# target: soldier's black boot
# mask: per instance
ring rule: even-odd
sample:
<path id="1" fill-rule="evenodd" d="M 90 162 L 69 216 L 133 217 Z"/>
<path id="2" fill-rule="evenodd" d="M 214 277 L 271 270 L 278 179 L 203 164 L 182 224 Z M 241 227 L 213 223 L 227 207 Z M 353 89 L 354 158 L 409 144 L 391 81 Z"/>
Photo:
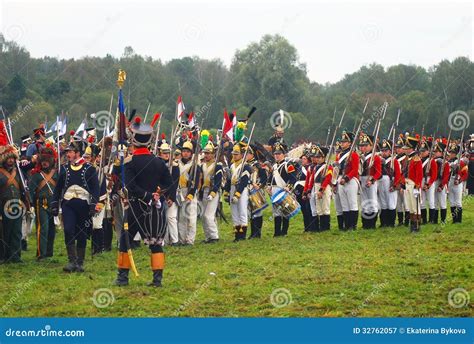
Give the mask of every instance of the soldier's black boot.
<path id="1" fill-rule="evenodd" d="M 404 216 L 405 214 L 404 225 L 408 227 L 409 226 L 411 217 L 410 212 L 406 212 L 405 211 Z"/>
<path id="2" fill-rule="evenodd" d="M 346 231 L 351 229 L 351 225 L 352 213 L 351 211 L 346 211 L 348 212 L 343 212 L 343 217 L 344 229 L 342 229 Z"/>
<path id="3" fill-rule="evenodd" d="M 263 223 L 263 216 L 258 216 L 260 217 L 256 217 L 251 220 L 251 233 L 249 237 L 249 239 L 254 238 L 261 238 L 261 231 Z"/>
<path id="4" fill-rule="evenodd" d="M 428 214 L 428 223 L 433 224 L 434 218 L 433 209 L 430 208 Z"/>
<path id="5" fill-rule="evenodd" d="M 275 217 L 274 218 L 274 237 L 277 237 L 282 235 L 282 218 L 281 216 L 277 216 Z"/>
<path id="6" fill-rule="evenodd" d="M 433 212 L 433 224 L 438 224 L 439 213 L 439 209 L 434 209 Z"/>
<path id="7" fill-rule="evenodd" d="M 320 216 L 320 231 L 325 231 L 330 230 L 330 215 L 324 215 Z"/>
<path id="8" fill-rule="evenodd" d="M 77 257 L 76 272 L 82 273 L 83 271 L 84 273 L 83 263 L 84 265 L 85 253 L 86 249 L 85 247 L 79 248 L 78 246 L 77 251 Z"/>
<path id="9" fill-rule="evenodd" d="M 129 283 L 129 269 L 119 268 L 118 270 L 117 277 L 114 283 L 117 286 L 127 286 Z"/>
<path id="10" fill-rule="evenodd" d="M 241 240 L 246 240 L 246 238 L 248 226 L 241 226 Z"/>
<path id="11" fill-rule="evenodd" d="M 317 216 L 313 217 L 313 220 L 311 224 L 310 232 L 320 232 L 322 230 L 321 227 L 321 218 L 320 216 Z"/>
<path id="12" fill-rule="evenodd" d="M 233 241 L 234 242 L 236 242 L 240 241 L 240 226 L 234 226 L 234 231 L 235 237 Z"/>
<path id="13" fill-rule="evenodd" d="M 422 224 L 427 224 L 427 209 L 421 209 L 421 214 Z"/>
<path id="14" fill-rule="evenodd" d="M 440 212 L 441 213 L 440 216 L 440 220 L 442 224 L 446 224 L 447 210 L 448 209 L 441 209 Z"/>
<path id="15" fill-rule="evenodd" d="M 390 223 L 389 221 L 388 226 L 394 228 L 395 226 L 397 214 L 396 209 L 392 209 L 394 210 L 388 210 L 388 211 L 390 215 Z"/>
<path id="16" fill-rule="evenodd" d="M 340 230 L 344 230 L 344 215 L 339 215 L 337 216 L 338 228 Z"/>
<path id="17" fill-rule="evenodd" d="M 286 236 L 288 234 L 289 224 L 289 219 L 284 217 L 282 217 L 282 236 Z"/>
<path id="18" fill-rule="evenodd" d="M 387 215 L 387 210 L 385 209 L 381 209 L 380 212 L 379 216 L 380 220 L 380 226 L 378 227 L 382 228 L 387 226 L 387 218 L 386 213 Z"/>
<path id="19" fill-rule="evenodd" d="M 458 207 L 457 209 L 458 211 L 457 218 L 458 222 L 457 220 L 458 223 L 462 223 L 462 209 L 463 211 L 462 207 Z"/>
<path id="20" fill-rule="evenodd" d="M 403 226 L 404 224 L 404 216 L 403 218 L 404 213 L 403 212 L 399 212 L 397 213 L 398 217 L 398 226 Z"/>
<path id="21" fill-rule="evenodd" d="M 350 211 L 350 228 L 351 230 L 355 230 L 357 229 L 358 219 L 359 212 L 357 211 Z"/>
<path id="22" fill-rule="evenodd" d="M 73 243 L 72 245 L 67 245 L 66 247 L 68 258 L 68 263 L 63 269 L 64 272 L 66 272 L 70 273 L 76 271 L 76 260 L 77 258 L 76 247 Z"/>
<path id="23" fill-rule="evenodd" d="M 21 239 L 21 250 L 23 251 L 27 251 L 27 240 L 25 239 Z"/>
<path id="24" fill-rule="evenodd" d="M 416 218 L 415 220 L 416 215 L 412 214 L 410 214 L 410 232 L 416 232 Z"/>
<path id="25" fill-rule="evenodd" d="M 162 287 L 163 270 L 159 269 L 160 270 L 153 270 L 153 279 L 151 283 L 147 285 L 154 287 Z"/>

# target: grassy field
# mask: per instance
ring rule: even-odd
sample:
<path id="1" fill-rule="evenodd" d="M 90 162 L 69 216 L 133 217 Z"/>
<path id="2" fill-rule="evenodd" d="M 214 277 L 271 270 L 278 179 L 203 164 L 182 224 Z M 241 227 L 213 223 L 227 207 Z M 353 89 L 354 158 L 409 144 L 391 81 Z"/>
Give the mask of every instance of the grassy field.
<path id="1" fill-rule="evenodd" d="M 466 198 L 463 224 L 441 226 L 425 225 L 420 234 L 412 235 L 405 226 L 392 229 L 360 230 L 346 233 L 337 231 L 334 221 L 330 232 L 310 234 L 303 233 L 301 214 L 291 221 L 289 237 L 272 239 L 273 226 L 269 213 L 265 214 L 263 238 L 233 244 L 230 225 L 221 224 L 221 241 L 213 245 L 200 244 L 203 237 L 201 227 L 194 247 L 166 247 L 167 261 L 163 288 L 152 288 L 145 286 L 151 279 L 148 250 L 143 246 L 134 253 L 140 274 L 138 278 L 131 277 L 130 287 L 114 287 L 116 252 L 109 252 L 92 259 L 88 253 L 85 274 L 66 274 L 61 271 L 66 259 L 62 232 L 57 236 L 55 257 L 49 261 L 35 262 L 33 248 L 23 254 L 24 264 L 0 265 L 0 309 L 2 317 L 108 317 L 165 317 L 176 316 L 199 317 L 302 317 L 395 316 L 440 317 L 473 316 L 473 302 L 465 302 L 474 289 L 474 258 L 473 249 L 474 201 Z M 451 303 L 447 296 L 453 289 Z M 34 247 L 34 237 L 29 244 Z"/>

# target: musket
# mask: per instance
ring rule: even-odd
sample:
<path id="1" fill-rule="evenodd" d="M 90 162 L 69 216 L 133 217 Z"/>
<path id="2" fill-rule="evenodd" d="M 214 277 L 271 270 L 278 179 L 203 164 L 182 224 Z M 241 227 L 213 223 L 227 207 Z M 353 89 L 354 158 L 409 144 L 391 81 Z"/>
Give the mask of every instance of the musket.
<path id="1" fill-rule="evenodd" d="M 334 125 L 336 112 L 337 110 L 337 106 L 335 106 L 335 107 L 332 120 L 331 126 L 328 127 L 327 138 L 326 136 L 325 146 L 327 146 L 330 133 L 331 127 Z"/>
<path id="2" fill-rule="evenodd" d="M 394 123 L 393 130 L 391 156 L 392 157 L 391 164 L 391 171 L 393 171 L 394 167 L 394 162 L 395 158 L 394 154 L 396 135 L 396 130 L 398 127 L 401 111 L 400 107 L 398 110 L 396 122 Z"/>
<path id="3" fill-rule="evenodd" d="M 175 131 L 176 128 L 172 127 L 171 129 L 170 144 L 170 150 L 169 167 L 169 171 L 171 174 L 172 170 L 173 164 L 174 159 L 173 152 L 174 139 Z"/>
<path id="4" fill-rule="evenodd" d="M 445 164 L 446 160 L 447 153 L 449 149 L 450 140 L 451 138 L 452 129 L 451 127 L 448 135 L 447 144 L 444 152 L 443 153 L 443 159 L 441 167 L 441 175 L 443 175 L 444 171 Z"/>
<path id="5" fill-rule="evenodd" d="M 156 134 L 154 146 L 153 153 L 156 157 L 158 146 L 159 136 L 161 121 L 163 114 L 162 115 L 161 113 L 158 121 Z M 170 161 L 171 159 L 171 154 L 170 156 Z"/>
<path id="6" fill-rule="evenodd" d="M 101 154 L 101 158 L 99 164 L 99 185 L 101 185 L 103 181 L 104 175 L 104 166 L 105 154 L 104 146 L 105 148 L 105 127 L 102 134 L 101 146 L 101 150 L 100 148 Z M 109 110 L 108 114 L 111 115 L 112 105 L 113 107 L 113 101 L 114 97 L 112 92 L 109 108 Z M 109 120 L 107 120 L 107 132 L 109 128 Z"/>
<path id="7" fill-rule="evenodd" d="M 325 176 L 327 172 L 329 160 L 331 156 L 333 148 L 334 148 L 334 143 L 337 133 L 338 129 L 341 127 L 346 111 L 346 107 L 343 112 L 339 123 L 334 129 L 333 135 L 325 161 L 326 166 L 322 175 Z"/>
<path id="8" fill-rule="evenodd" d="M 195 181 L 197 173 L 198 164 L 198 160 L 201 146 L 200 145 L 200 140 L 202 128 L 203 123 L 204 119 L 201 122 L 201 127 L 198 128 L 198 133 L 196 142 L 196 146 L 193 158 L 193 166 L 192 177 L 188 182 L 189 188 L 193 189 L 194 188 L 196 187 L 196 181 Z"/>
<path id="9" fill-rule="evenodd" d="M 377 144 L 377 140 L 379 135 L 381 123 L 382 121 L 385 117 L 386 111 L 388 107 L 388 103 L 384 102 L 381 109 L 381 115 L 379 116 L 378 121 L 376 125 L 376 130 L 373 143 L 372 154 L 370 158 L 369 165 L 368 164 L 369 170 L 373 165 L 374 161 L 374 157 L 376 153 Z"/>
<path id="10" fill-rule="evenodd" d="M 434 149 L 434 147 L 436 142 L 436 138 L 437 132 L 435 132 L 433 136 L 433 140 L 431 145 L 430 150 L 428 157 L 429 160 L 430 158 L 431 160 Z M 429 173 L 431 166 L 431 162 L 427 164 L 426 172 Z"/>
<path id="11" fill-rule="evenodd" d="M 149 102 L 149 105 L 148 105 L 144 119 L 144 123 L 146 123 L 146 121 L 149 111 L 151 104 L 151 102 Z"/>

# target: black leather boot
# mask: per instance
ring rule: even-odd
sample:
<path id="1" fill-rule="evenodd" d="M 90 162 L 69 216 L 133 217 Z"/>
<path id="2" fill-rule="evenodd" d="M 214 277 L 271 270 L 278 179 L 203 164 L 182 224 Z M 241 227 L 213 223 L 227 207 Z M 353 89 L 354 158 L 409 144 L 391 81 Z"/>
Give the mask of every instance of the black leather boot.
<path id="1" fill-rule="evenodd" d="M 458 207 L 457 210 L 458 208 L 458 218 L 457 216 L 458 223 L 462 223 L 462 209 L 463 211 L 462 207 Z"/>
<path id="2" fill-rule="evenodd" d="M 277 216 L 275 217 L 274 218 L 274 237 L 278 237 L 282 235 L 282 218 L 281 216 Z"/>
<path id="3" fill-rule="evenodd" d="M 398 226 L 403 226 L 404 224 L 404 214 L 403 212 L 399 212 L 397 213 L 398 217 Z"/>
<path id="4" fill-rule="evenodd" d="M 344 215 L 337 215 L 338 228 L 339 230 L 343 230 L 345 229 L 344 226 Z"/>
<path id="5" fill-rule="evenodd" d="M 233 241 L 233 242 L 237 242 L 240 241 L 241 234 L 240 233 L 240 226 L 234 226 L 234 230 L 235 238 Z"/>
<path id="6" fill-rule="evenodd" d="M 84 272 L 83 263 L 84 265 L 85 254 L 86 248 L 84 247 L 82 248 L 77 248 L 77 255 L 76 272 Z"/>
<path id="7" fill-rule="evenodd" d="M 441 209 L 440 212 L 440 219 L 442 224 L 446 224 L 447 210 L 448 209 Z"/>
<path id="8" fill-rule="evenodd" d="M 408 227 L 410 223 L 411 216 L 409 212 L 405 212 L 404 215 L 405 215 L 404 224 L 404 225 Z"/>
<path id="9" fill-rule="evenodd" d="M 129 283 L 129 269 L 125 269 L 119 268 L 118 270 L 117 277 L 114 283 L 117 286 L 127 286 Z"/>
<path id="10" fill-rule="evenodd" d="M 457 214 L 456 207 L 450 207 L 452 218 L 452 222 L 455 223 L 457 222 Z"/>
<path id="11" fill-rule="evenodd" d="M 427 209 L 421 209 L 421 214 L 422 224 L 427 224 Z"/>
<path id="12" fill-rule="evenodd" d="M 289 224 L 289 219 L 284 217 L 282 217 L 282 236 L 286 236 L 288 234 Z"/>
<path id="13" fill-rule="evenodd" d="M 439 209 L 434 209 L 433 212 L 433 224 L 438 224 L 439 213 Z"/>
<path id="14" fill-rule="evenodd" d="M 69 272 L 67 273 L 75 272 L 76 270 L 76 262 L 77 258 L 76 247 L 73 243 L 72 245 L 67 245 L 66 247 L 68 258 L 68 263 L 63 269 L 64 272 Z"/>
<path id="15" fill-rule="evenodd" d="M 153 278 L 152 282 L 148 284 L 149 286 L 156 287 L 162 287 L 163 270 L 161 269 L 157 270 L 153 270 Z"/>
<path id="16" fill-rule="evenodd" d="M 351 230 L 355 230 L 357 229 L 358 219 L 359 212 L 357 211 L 350 211 L 350 228 Z"/>
<path id="17" fill-rule="evenodd" d="M 330 230 L 330 215 L 322 215 L 320 218 L 320 229 L 321 231 L 325 231 Z"/>
<path id="18" fill-rule="evenodd" d="M 351 229 L 351 224 L 352 212 L 350 211 L 346 211 L 348 212 L 343 212 L 343 216 L 344 230 L 346 231 Z"/>

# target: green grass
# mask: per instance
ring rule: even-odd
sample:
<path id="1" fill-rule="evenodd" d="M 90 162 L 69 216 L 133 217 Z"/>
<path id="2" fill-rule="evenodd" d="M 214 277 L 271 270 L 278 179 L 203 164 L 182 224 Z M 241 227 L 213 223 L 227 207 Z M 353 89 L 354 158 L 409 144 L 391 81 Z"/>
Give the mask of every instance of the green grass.
<path id="1" fill-rule="evenodd" d="M 23 256 L 24 264 L 0 265 L 0 312 L 2 317 L 161 317 L 166 316 L 209 317 L 300 317 L 395 316 L 438 317 L 473 316 L 473 301 L 461 308 L 454 308 L 448 302 L 448 293 L 455 288 L 462 288 L 471 293 L 474 285 L 473 258 L 474 199 L 466 199 L 462 226 L 449 224 L 444 227 L 428 225 L 422 227 L 421 233 L 414 235 L 405 227 L 397 227 L 393 229 L 361 230 L 346 233 L 337 231 L 334 221 L 330 232 L 311 234 L 303 233 L 301 214 L 291 221 L 289 237 L 272 239 L 273 225 L 268 211 L 265 215 L 263 238 L 233 244 L 230 225 L 220 224 L 222 241 L 213 245 L 200 244 L 203 237 L 201 227 L 194 247 L 166 247 L 167 259 L 163 288 L 158 289 L 145 286 L 151 279 L 148 250 L 143 246 L 134 253 L 140 275 L 137 279 L 131 276 L 129 287 L 114 287 L 116 252 L 109 252 L 92 259 L 88 253 L 85 274 L 66 274 L 61 271 L 66 259 L 62 232 L 58 233 L 54 259 L 37 263 L 34 258 L 34 235 L 30 240 L 30 248 Z M 94 292 L 104 287 L 114 296 L 114 302 L 105 308 L 96 307 L 93 302 Z M 282 287 L 291 302 L 284 307 L 275 307 L 270 300 L 272 292 Z M 275 300 L 284 302 L 285 298 L 279 294 Z"/>

